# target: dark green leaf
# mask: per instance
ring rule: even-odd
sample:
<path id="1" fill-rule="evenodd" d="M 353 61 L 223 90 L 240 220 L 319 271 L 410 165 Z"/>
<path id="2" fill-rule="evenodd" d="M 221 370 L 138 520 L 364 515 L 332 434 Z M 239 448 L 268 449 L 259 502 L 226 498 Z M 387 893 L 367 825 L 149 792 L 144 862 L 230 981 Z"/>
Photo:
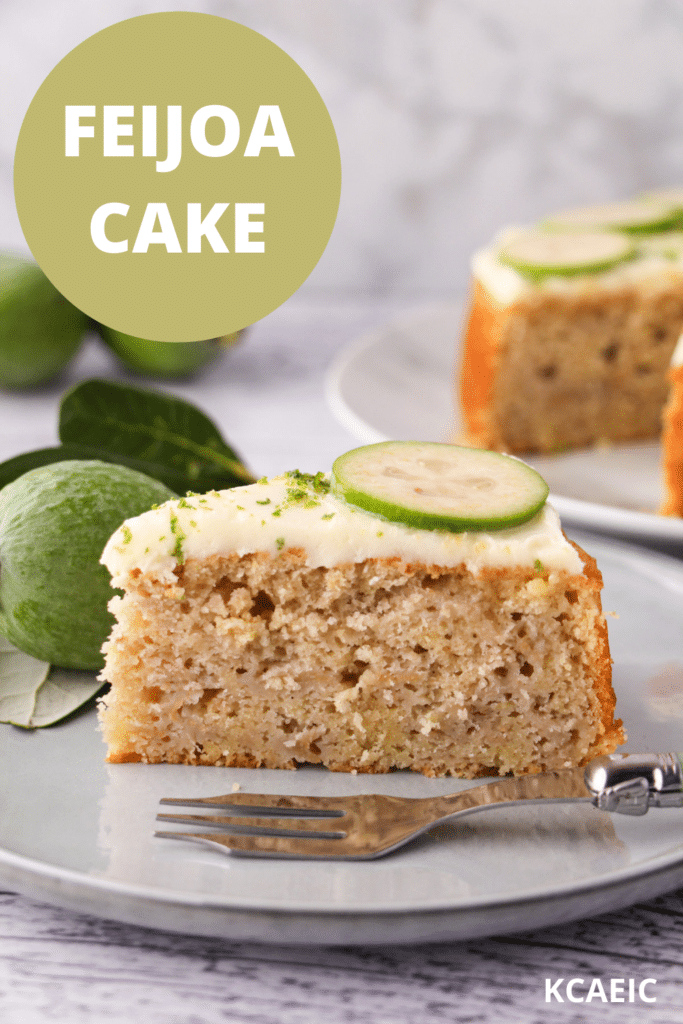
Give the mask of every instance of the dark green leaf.
<path id="1" fill-rule="evenodd" d="M 156 478 L 161 479 L 157 474 L 151 471 L 151 464 L 144 468 L 135 460 L 123 460 L 115 456 L 110 452 L 84 445 L 74 444 L 68 444 L 60 446 L 52 447 L 30 451 L 0 463 L 0 489 L 30 470 L 47 465 L 68 460 L 96 460 L 127 465 Z M 185 478 L 178 474 L 178 483 L 182 482 Z"/>
<path id="2" fill-rule="evenodd" d="M 0 489 L 30 470 L 56 462 L 62 461 L 72 458 L 96 458 L 92 455 L 88 456 L 76 454 L 67 454 L 63 447 L 51 447 L 27 452 L 0 463 Z M 75 449 L 79 446 L 70 446 Z"/>
<path id="3" fill-rule="evenodd" d="M 61 446 L 35 450 L 19 455 L 0 464 L 0 489 L 30 470 L 50 464 L 67 460 L 98 460 L 127 466 L 162 482 L 181 496 L 189 489 L 192 489 L 186 475 L 169 467 L 139 459 L 127 458 L 105 450 L 77 444 L 66 444 Z M 210 490 L 218 487 L 218 482 L 209 481 L 204 489 Z"/>
<path id="4" fill-rule="evenodd" d="M 60 412 L 59 437 L 64 444 L 78 444 L 110 453 L 110 460 L 135 465 L 178 490 L 178 483 L 142 468 L 143 464 L 162 468 L 185 482 L 183 490 L 200 490 L 218 489 L 250 483 L 255 480 L 236 453 L 224 440 L 215 424 L 201 411 L 189 403 L 169 395 L 102 380 L 91 380 L 79 384 L 63 397 Z"/>

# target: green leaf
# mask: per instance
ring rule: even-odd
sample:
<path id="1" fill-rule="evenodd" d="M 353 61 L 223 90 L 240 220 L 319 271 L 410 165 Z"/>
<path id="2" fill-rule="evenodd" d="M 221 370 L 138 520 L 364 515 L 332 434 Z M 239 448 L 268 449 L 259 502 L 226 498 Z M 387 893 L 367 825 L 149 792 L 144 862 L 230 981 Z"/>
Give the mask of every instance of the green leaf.
<path id="1" fill-rule="evenodd" d="M 60 447 L 51 447 L 27 452 L 0 463 L 0 489 L 32 469 L 71 458 L 80 458 L 84 456 L 66 454 L 64 449 Z"/>
<path id="2" fill-rule="evenodd" d="M 201 411 L 189 403 L 169 395 L 102 380 L 89 380 L 78 385 L 64 396 L 60 410 L 59 437 L 64 444 L 79 444 L 109 452 L 120 461 L 134 459 L 137 466 L 161 467 L 186 483 L 184 489 L 201 490 L 219 489 L 251 483 L 255 480 L 238 455 L 223 439 L 216 425 Z M 169 486 L 179 488 L 166 477 Z"/>
<path id="3" fill-rule="evenodd" d="M 37 694 L 35 706 L 28 728 L 42 728 L 56 723 L 83 706 L 103 688 L 103 684 L 94 673 L 70 669 L 53 668 Z"/>
<path id="4" fill-rule="evenodd" d="M 0 722 L 27 728 L 40 728 L 56 723 L 83 705 L 102 688 L 102 684 L 93 673 L 51 668 L 49 664 L 34 658 L 15 648 L 4 638 L 0 636 Z"/>
<path id="5" fill-rule="evenodd" d="M 30 470 L 46 465 L 67 460 L 97 460 L 126 466 L 132 468 L 164 483 L 178 494 L 183 495 L 190 487 L 188 477 L 182 472 L 155 462 L 118 455 L 108 450 L 77 444 L 68 443 L 61 446 L 34 450 L 12 458 L 0 464 L 0 489 Z M 216 484 L 208 483 L 206 490 L 217 489 Z"/>
<path id="6" fill-rule="evenodd" d="M 49 673 L 50 665 L 18 650 L 0 636 L 0 721 L 28 727 L 35 707 L 36 695 Z"/>

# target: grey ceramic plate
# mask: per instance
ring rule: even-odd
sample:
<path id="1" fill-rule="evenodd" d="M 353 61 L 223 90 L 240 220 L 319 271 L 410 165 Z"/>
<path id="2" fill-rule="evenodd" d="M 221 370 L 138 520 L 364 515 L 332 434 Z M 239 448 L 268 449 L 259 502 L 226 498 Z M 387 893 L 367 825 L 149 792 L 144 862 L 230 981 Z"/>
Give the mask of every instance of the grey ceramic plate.
<path id="1" fill-rule="evenodd" d="M 364 444 L 391 439 L 446 441 L 459 434 L 460 412 L 454 401 L 458 341 L 462 328 L 462 303 L 416 309 L 354 341 L 339 354 L 328 372 L 326 386 L 328 402 L 340 423 Z M 554 503 L 565 521 L 582 528 L 595 529 L 635 540 L 644 540 L 666 546 L 683 546 L 683 519 L 659 516 L 655 513 L 661 502 L 660 446 L 656 441 L 582 450 L 556 456 L 529 457 L 525 460 L 537 468 L 550 485 Z"/>
<path id="2" fill-rule="evenodd" d="M 3 727 L 0 757 L 0 882 L 24 893 L 74 909 L 129 922 L 196 934 L 274 942 L 353 944 L 433 941 L 471 937 L 538 927 L 627 905 L 683 884 L 683 810 L 652 810 L 642 818 L 611 816 L 587 806 L 496 810 L 440 829 L 385 860 L 362 863 L 247 860 L 229 857 L 201 846 L 153 838 L 158 799 L 165 795 L 209 795 L 229 792 L 236 781 L 244 791 L 339 794 L 374 791 L 416 796 L 454 791 L 473 784 L 450 779 L 430 780 L 408 773 L 373 776 L 335 774 L 314 768 L 292 772 L 176 766 L 106 765 L 93 711 L 63 725 L 31 733 Z M 604 608 L 619 615 L 609 619 L 618 710 L 628 727 L 630 750 L 683 749 L 683 565 L 671 559 L 592 538 L 576 537 L 597 558 L 605 577 Z"/>

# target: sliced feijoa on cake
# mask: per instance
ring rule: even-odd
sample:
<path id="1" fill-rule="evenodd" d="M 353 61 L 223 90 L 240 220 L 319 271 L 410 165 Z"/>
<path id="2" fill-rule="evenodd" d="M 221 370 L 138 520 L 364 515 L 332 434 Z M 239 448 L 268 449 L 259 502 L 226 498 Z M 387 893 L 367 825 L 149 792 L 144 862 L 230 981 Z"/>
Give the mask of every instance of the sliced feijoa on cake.
<path id="1" fill-rule="evenodd" d="M 499 260 L 522 273 L 537 279 L 553 275 L 569 276 L 604 271 L 633 256 L 635 250 L 628 236 L 614 232 L 560 232 L 532 230 L 518 235 L 506 243 L 499 252 Z"/>
<path id="2" fill-rule="evenodd" d="M 667 203 L 674 207 L 679 213 L 683 208 L 683 186 L 675 186 L 656 190 L 650 190 L 641 197 L 645 201 Z"/>
<path id="3" fill-rule="evenodd" d="M 494 452 L 432 442 L 390 441 L 357 448 L 338 458 L 333 464 L 331 492 L 348 503 L 389 520 L 424 529 L 444 529 L 454 532 L 496 530 L 520 525 L 533 517 L 545 503 L 549 487 L 538 473 L 520 460 Z"/>
<path id="4" fill-rule="evenodd" d="M 675 202 L 652 199 L 621 201 L 566 210 L 552 215 L 544 220 L 544 226 L 553 230 L 613 230 L 629 232 L 651 232 L 665 230 L 674 225 L 677 220 L 678 208 Z"/>

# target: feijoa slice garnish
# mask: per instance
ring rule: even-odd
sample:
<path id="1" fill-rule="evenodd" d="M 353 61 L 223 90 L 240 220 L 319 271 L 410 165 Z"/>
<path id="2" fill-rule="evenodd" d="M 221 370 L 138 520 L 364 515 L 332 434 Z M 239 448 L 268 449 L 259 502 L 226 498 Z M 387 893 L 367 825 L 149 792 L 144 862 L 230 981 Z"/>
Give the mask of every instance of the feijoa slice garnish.
<path id="1" fill-rule="evenodd" d="M 544 220 L 544 226 L 548 229 L 565 231 L 608 230 L 642 233 L 662 231 L 674 225 L 677 220 L 677 203 L 653 200 L 633 200 L 596 205 L 567 210 L 551 215 Z"/>
<path id="2" fill-rule="evenodd" d="M 656 190 L 651 190 L 644 194 L 641 199 L 646 202 L 656 202 L 668 204 L 672 207 L 679 213 L 683 210 L 683 186 L 675 186 Z"/>
<path id="3" fill-rule="evenodd" d="M 339 457 L 333 464 L 331 487 L 332 493 L 352 505 L 391 521 L 423 529 L 441 529 L 454 532 L 498 530 L 517 526 L 531 519 L 542 507 L 548 495 L 548 486 L 538 473 L 520 460 L 499 453 L 434 442 L 408 441 L 389 441 L 357 448 Z"/>
<path id="4" fill-rule="evenodd" d="M 634 255 L 634 247 L 627 236 L 614 232 L 562 232 L 531 230 L 513 237 L 499 251 L 499 260 L 522 273 L 535 278 L 557 275 L 567 276 L 605 271 Z"/>

